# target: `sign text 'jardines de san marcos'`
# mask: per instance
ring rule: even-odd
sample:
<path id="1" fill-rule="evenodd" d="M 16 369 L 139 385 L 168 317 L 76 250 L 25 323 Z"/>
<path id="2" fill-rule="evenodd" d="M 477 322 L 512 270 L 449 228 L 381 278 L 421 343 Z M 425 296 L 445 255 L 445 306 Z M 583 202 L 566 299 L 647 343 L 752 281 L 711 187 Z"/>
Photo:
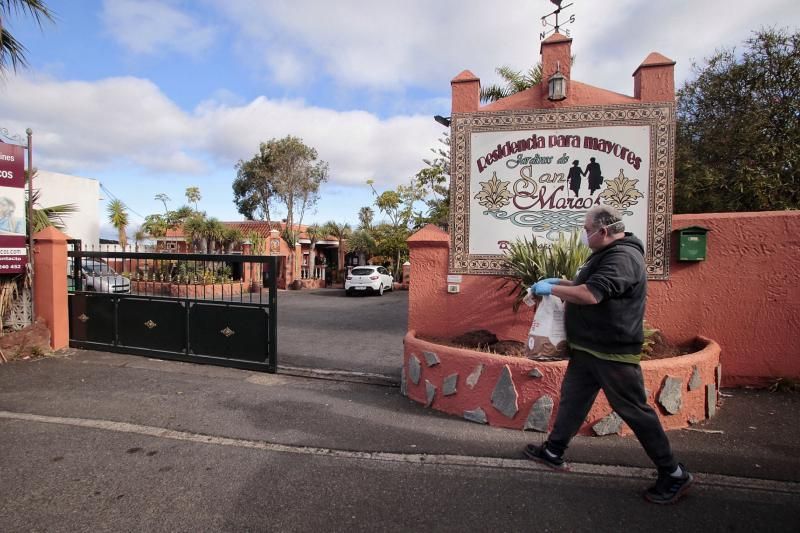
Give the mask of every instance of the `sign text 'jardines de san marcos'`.
<path id="1" fill-rule="evenodd" d="M 667 277 L 668 229 L 671 210 L 674 113 L 671 104 L 634 104 L 616 106 L 532 112 L 473 113 L 453 116 L 453 172 L 451 188 L 451 272 L 501 274 L 503 252 L 515 239 L 535 237 L 540 246 L 557 239 L 560 234 L 581 230 L 587 210 L 600 204 L 612 206 L 621 212 L 628 231 L 634 232 L 645 243 L 649 276 L 654 280 Z"/>

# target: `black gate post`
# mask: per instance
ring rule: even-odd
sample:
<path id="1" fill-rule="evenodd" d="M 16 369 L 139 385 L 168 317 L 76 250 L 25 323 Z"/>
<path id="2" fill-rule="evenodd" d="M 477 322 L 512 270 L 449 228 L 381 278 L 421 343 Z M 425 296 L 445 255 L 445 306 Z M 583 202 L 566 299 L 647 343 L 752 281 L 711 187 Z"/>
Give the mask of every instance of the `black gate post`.
<path id="1" fill-rule="evenodd" d="M 268 285 L 268 298 L 269 320 L 268 330 L 269 342 L 268 373 L 277 373 L 277 272 L 278 256 L 270 256 L 268 264 L 269 268 Z"/>

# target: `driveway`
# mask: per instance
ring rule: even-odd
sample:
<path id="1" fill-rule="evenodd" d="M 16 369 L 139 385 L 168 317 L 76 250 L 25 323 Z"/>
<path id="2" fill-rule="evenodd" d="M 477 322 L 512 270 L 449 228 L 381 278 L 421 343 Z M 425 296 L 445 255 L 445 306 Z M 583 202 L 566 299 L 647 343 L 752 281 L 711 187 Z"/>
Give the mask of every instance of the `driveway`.
<path id="1" fill-rule="evenodd" d="M 278 291 L 278 365 L 382 374 L 399 378 L 402 363 L 403 341 L 408 326 L 408 291 L 390 291 L 381 296 L 358 295 L 348 298 L 341 289 L 321 289 L 320 290 Z"/>

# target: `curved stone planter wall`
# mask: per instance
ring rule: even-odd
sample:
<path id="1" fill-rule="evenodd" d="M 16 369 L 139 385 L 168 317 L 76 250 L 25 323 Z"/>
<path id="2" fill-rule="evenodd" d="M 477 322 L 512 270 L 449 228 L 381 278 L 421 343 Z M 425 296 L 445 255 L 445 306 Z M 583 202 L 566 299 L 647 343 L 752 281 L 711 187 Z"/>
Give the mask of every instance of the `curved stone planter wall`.
<path id="1" fill-rule="evenodd" d="M 559 400 L 561 383 L 568 361 L 535 361 L 524 358 L 503 356 L 435 344 L 417 338 L 413 330 L 406 333 L 401 388 L 408 397 L 428 407 L 476 422 L 502 427 L 546 432 L 550 430 Z M 642 361 L 642 368 L 649 402 L 655 409 L 665 429 L 678 429 L 713 416 L 716 411 L 721 371 L 719 363 L 720 346 L 710 339 L 698 337 L 697 344 L 703 348 L 692 354 L 665 359 Z M 630 434 L 630 430 L 612 410 L 601 392 L 579 433 L 583 435 Z"/>

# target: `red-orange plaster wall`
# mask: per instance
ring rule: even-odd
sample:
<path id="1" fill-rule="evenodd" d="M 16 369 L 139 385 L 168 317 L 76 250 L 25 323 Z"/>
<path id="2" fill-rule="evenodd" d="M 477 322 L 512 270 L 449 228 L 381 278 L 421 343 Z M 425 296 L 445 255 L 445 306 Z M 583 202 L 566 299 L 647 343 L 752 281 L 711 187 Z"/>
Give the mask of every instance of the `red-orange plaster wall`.
<path id="1" fill-rule="evenodd" d="M 764 380 L 776 377 L 800 378 L 800 349 L 796 340 L 800 324 L 800 287 L 797 273 L 800 262 L 800 211 L 779 212 L 673 215 L 673 230 L 695 225 L 710 228 L 706 261 L 689 263 L 677 262 L 678 242 L 674 231 L 669 281 L 650 281 L 647 316 L 649 321 L 664 332 L 669 339 L 680 342 L 702 335 L 715 339 L 722 348 L 723 385 L 763 384 Z"/>
<path id="2" fill-rule="evenodd" d="M 773 377 L 800 378 L 800 349 L 795 339 L 800 328 L 800 289 L 797 282 L 797 270 L 800 263 L 800 211 L 779 212 L 683 215 L 673 216 L 673 230 L 695 225 L 709 227 L 707 259 L 701 262 L 681 263 L 677 261 L 677 240 L 673 234 L 670 280 L 649 282 L 647 318 L 651 325 L 660 329 L 671 342 L 681 343 L 701 335 L 717 341 L 722 348 L 721 359 L 725 386 L 760 384 Z M 411 251 L 411 278 L 409 300 L 409 329 L 422 336 L 448 338 L 473 329 L 488 329 L 502 339 L 525 340 L 534 313 L 523 306 L 516 315 L 511 308 L 512 298 L 500 277 L 463 275 L 458 294 L 447 294 L 449 241 L 446 232 L 426 227 L 408 241 Z"/>

